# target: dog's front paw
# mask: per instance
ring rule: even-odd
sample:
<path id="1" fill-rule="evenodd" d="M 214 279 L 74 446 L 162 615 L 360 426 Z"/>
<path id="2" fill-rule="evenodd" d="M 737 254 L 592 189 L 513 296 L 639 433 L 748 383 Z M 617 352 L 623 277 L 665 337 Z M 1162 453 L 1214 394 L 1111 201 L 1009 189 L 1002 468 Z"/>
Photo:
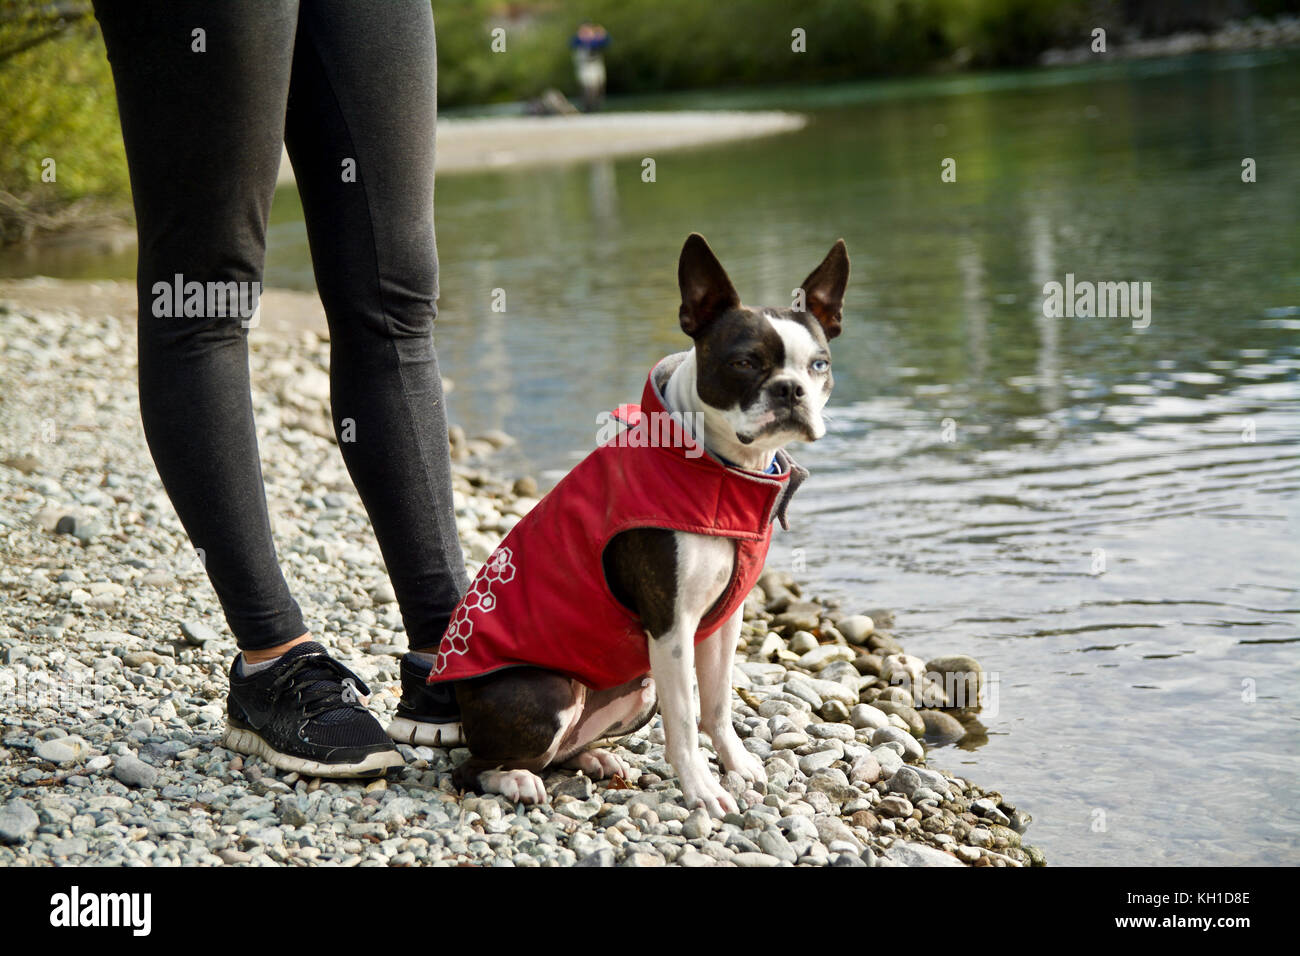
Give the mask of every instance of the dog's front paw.
<path id="1" fill-rule="evenodd" d="M 766 786 L 767 776 L 763 763 L 756 755 L 745 749 L 739 737 L 729 727 L 724 731 L 710 734 L 720 764 L 724 771 L 733 771 L 739 774 L 744 780 L 753 784 Z"/>
<path id="2" fill-rule="evenodd" d="M 606 779 L 617 775 L 627 779 L 630 775 L 629 768 L 623 760 L 611 752 L 600 749 L 591 749 L 577 754 L 565 762 L 562 766 L 580 770 L 592 779 Z"/>
<path id="3" fill-rule="evenodd" d="M 480 772 L 478 780 L 479 785 L 484 791 L 500 793 L 512 803 L 535 804 L 547 802 L 547 795 L 544 783 L 538 775 L 527 770 L 515 769 L 513 770 L 492 770 Z"/>
<path id="4" fill-rule="evenodd" d="M 720 819 L 730 813 L 738 813 L 739 809 L 734 799 L 722 786 L 709 769 L 707 764 L 701 759 L 682 769 L 679 773 L 684 803 L 688 808 L 703 807 L 710 816 Z"/>
<path id="5" fill-rule="evenodd" d="M 733 771 L 739 774 L 746 781 L 756 785 L 755 790 L 760 785 L 765 788 L 767 783 L 767 776 L 765 768 L 761 760 L 754 754 L 739 746 L 736 751 L 726 754 L 719 754 L 720 763 L 725 771 Z"/>

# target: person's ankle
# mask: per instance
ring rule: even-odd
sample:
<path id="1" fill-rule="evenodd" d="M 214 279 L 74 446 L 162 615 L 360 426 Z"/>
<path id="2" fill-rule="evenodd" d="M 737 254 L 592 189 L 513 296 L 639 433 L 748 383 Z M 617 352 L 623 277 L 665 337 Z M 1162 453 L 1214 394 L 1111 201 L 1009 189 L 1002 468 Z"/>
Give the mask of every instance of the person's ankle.
<path id="1" fill-rule="evenodd" d="M 268 648 L 246 651 L 241 651 L 241 655 L 247 664 L 254 665 L 270 661 L 281 656 L 294 646 L 311 640 L 309 632 L 304 634 L 288 642 Z"/>

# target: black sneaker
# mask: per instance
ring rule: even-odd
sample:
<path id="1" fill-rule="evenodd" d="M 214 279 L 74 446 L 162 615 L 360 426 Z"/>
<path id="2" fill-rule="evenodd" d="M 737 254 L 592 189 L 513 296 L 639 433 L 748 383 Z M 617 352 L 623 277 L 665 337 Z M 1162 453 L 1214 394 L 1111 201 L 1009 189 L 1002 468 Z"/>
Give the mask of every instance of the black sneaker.
<path id="1" fill-rule="evenodd" d="M 387 735 L 394 740 L 415 746 L 450 747 L 462 745 L 464 740 L 453 682 L 426 683 L 433 665 L 409 654 L 403 656 L 400 669 L 402 693 L 395 717 L 387 729 Z"/>
<path id="2" fill-rule="evenodd" d="M 404 761 L 365 704 L 370 691 L 356 675 L 328 655 L 321 644 L 306 641 L 291 648 L 271 666 L 246 677 L 239 673 L 239 655 L 230 669 L 227 727 L 222 743 L 229 749 L 260 757 L 281 770 L 313 776 L 336 777 L 380 776 L 389 768 L 404 765 Z"/>

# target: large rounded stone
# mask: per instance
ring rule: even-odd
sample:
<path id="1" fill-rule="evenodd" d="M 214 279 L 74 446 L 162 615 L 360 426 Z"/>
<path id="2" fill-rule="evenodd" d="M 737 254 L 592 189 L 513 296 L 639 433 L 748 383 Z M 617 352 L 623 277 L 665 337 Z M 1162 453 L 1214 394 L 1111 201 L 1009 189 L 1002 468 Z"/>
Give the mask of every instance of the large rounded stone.
<path id="1" fill-rule="evenodd" d="M 810 631 L 819 627 L 821 614 L 824 609 L 817 603 L 806 601 L 796 601 L 789 604 L 781 613 L 777 614 L 773 621 L 774 626 Z"/>
<path id="2" fill-rule="evenodd" d="M 876 814 L 899 818 L 906 818 L 912 815 L 914 808 L 908 799 L 900 795 L 891 795 L 881 799 L 875 807 Z"/>
<path id="3" fill-rule="evenodd" d="M 128 786 L 148 788 L 153 787 L 157 780 L 158 773 L 156 769 L 133 755 L 129 754 L 123 754 L 116 759 L 113 770 L 114 775 L 119 781 Z"/>
<path id="4" fill-rule="evenodd" d="M 964 655 L 949 655 L 929 660 L 925 665 L 926 673 L 944 688 L 950 708 L 973 708 L 981 705 L 981 695 L 986 679 L 981 666 L 974 658 Z"/>
<path id="5" fill-rule="evenodd" d="M 879 655 L 858 651 L 853 661 L 853 665 L 860 675 L 867 677 L 878 677 L 882 666 L 882 659 Z"/>
<path id="6" fill-rule="evenodd" d="M 884 776 L 890 776 L 904 765 L 903 757 L 888 747 L 881 746 L 872 749 L 872 754 Z"/>
<path id="7" fill-rule="evenodd" d="M 901 794 L 910 800 L 913 796 L 923 785 L 921 778 L 915 770 L 909 767 L 902 767 L 887 782 L 890 792 Z"/>
<path id="8" fill-rule="evenodd" d="M 902 686 L 894 685 L 884 689 L 877 698 L 875 703 L 886 701 L 890 701 L 911 707 L 915 707 L 915 703 L 909 690 Z"/>
<path id="9" fill-rule="evenodd" d="M 867 638 L 867 646 L 869 650 L 883 656 L 895 654 L 900 654 L 904 652 L 902 646 L 894 639 L 892 635 L 884 631 L 876 630 Z"/>
<path id="10" fill-rule="evenodd" d="M 922 844 L 898 840 L 885 852 L 885 856 L 897 864 L 910 867 L 955 866 L 959 867 L 963 865 L 961 861 L 944 851 Z"/>
<path id="11" fill-rule="evenodd" d="M 925 735 L 928 739 L 944 743 L 955 742 L 965 736 L 965 728 L 959 720 L 947 713 L 937 710 L 925 710 L 919 712 L 925 727 Z"/>
<path id="12" fill-rule="evenodd" d="M 787 645 L 789 650 L 796 654 L 804 655 L 817 648 L 819 643 L 814 635 L 805 630 L 797 630 L 790 637 Z"/>
<path id="13" fill-rule="evenodd" d="M 850 710 L 850 720 L 854 728 L 859 729 L 865 728 L 876 729 L 889 725 L 888 716 L 882 711 L 871 705 L 859 703 Z"/>
<path id="14" fill-rule="evenodd" d="M 849 780 L 854 783 L 868 785 L 876 783 L 881 777 L 882 773 L 881 765 L 874 754 L 868 753 L 860 756 L 854 760 L 849 776 Z"/>
<path id="15" fill-rule="evenodd" d="M 910 692 L 915 688 L 918 692 L 921 687 L 925 672 L 925 662 L 914 655 L 901 654 L 891 654 L 883 658 L 880 677 L 888 683 L 902 686 Z"/>
<path id="16" fill-rule="evenodd" d="M 871 745 L 875 748 L 887 743 L 897 743 L 903 747 L 904 756 L 909 763 L 924 758 L 924 750 L 918 741 L 912 736 L 906 732 L 894 727 L 885 727 L 875 731 L 872 736 Z"/>
<path id="17" fill-rule="evenodd" d="M 893 701 L 877 699 L 872 706 L 887 715 L 896 715 L 905 722 L 909 731 L 915 736 L 924 736 L 926 728 L 925 721 L 913 707 Z"/>
<path id="18" fill-rule="evenodd" d="M 802 655 L 798 661 L 798 666 L 804 669 L 815 673 L 821 670 L 834 661 L 841 661 L 852 662 L 855 657 L 855 652 L 847 646 L 829 644 L 820 646 Z"/>
<path id="19" fill-rule="evenodd" d="M 836 627 L 849 643 L 859 645 L 865 645 L 867 640 L 874 631 L 875 624 L 872 618 L 866 615 L 858 614 L 841 619 L 837 622 Z"/>
<path id="20" fill-rule="evenodd" d="M 0 808 L 0 844 L 15 844 L 27 842 L 34 836 L 40 823 L 37 814 L 23 799 L 14 798 Z"/>
<path id="21" fill-rule="evenodd" d="M 60 766 L 68 766 L 77 764 L 89 758 L 92 752 L 90 745 L 81 737 L 75 735 L 38 742 L 33 750 L 38 758 Z"/>

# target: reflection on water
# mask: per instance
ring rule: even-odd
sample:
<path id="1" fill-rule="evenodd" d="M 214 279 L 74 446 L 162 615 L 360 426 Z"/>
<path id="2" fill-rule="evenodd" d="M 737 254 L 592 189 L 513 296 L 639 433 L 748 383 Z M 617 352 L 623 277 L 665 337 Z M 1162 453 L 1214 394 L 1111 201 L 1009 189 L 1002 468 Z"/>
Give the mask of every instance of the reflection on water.
<path id="1" fill-rule="evenodd" d="M 825 440 L 794 450 L 813 472 L 771 557 L 782 564 L 800 547 L 813 588 L 856 608 L 885 604 L 899 610 L 899 635 L 913 654 L 972 653 L 999 677 L 999 710 L 983 716 L 987 737 L 932 752 L 931 762 L 1001 787 L 1037 819 L 1029 834 L 1054 863 L 1299 863 L 1300 700 L 1297 509 L 1300 409 L 1300 216 L 1300 56 L 1269 53 L 768 95 L 763 105 L 796 105 L 813 116 L 800 134 L 657 156 L 657 182 L 642 183 L 638 159 L 440 179 L 437 196 L 443 294 L 437 339 L 444 370 L 456 381 L 450 411 L 472 431 L 500 426 L 520 438 L 518 464 L 554 478 L 593 445 L 597 413 L 636 397 L 652 362 L 686 343 L 676 326 L 675 254 L 690 230 L 705 233 L 748 303 L 781 304 L 837 236 L 845 236 L 854 265 Z M 1044 318 L 1043 285 L 1071 274 L 1086 280 L 1152 283 L 1151 326 L 1136 330 L 1127 318 Z M 310 287 L 312 282 L 296 196 L 277 196 L 267 284 Z M 1258 183 L 1241 183 L 1242 158 L 1257 160 Z M 940 181 L 943 159 L 956 159 L 957 182 Z M 496 289 L 508 296 L 505 314 L 489 309 Z"/>

